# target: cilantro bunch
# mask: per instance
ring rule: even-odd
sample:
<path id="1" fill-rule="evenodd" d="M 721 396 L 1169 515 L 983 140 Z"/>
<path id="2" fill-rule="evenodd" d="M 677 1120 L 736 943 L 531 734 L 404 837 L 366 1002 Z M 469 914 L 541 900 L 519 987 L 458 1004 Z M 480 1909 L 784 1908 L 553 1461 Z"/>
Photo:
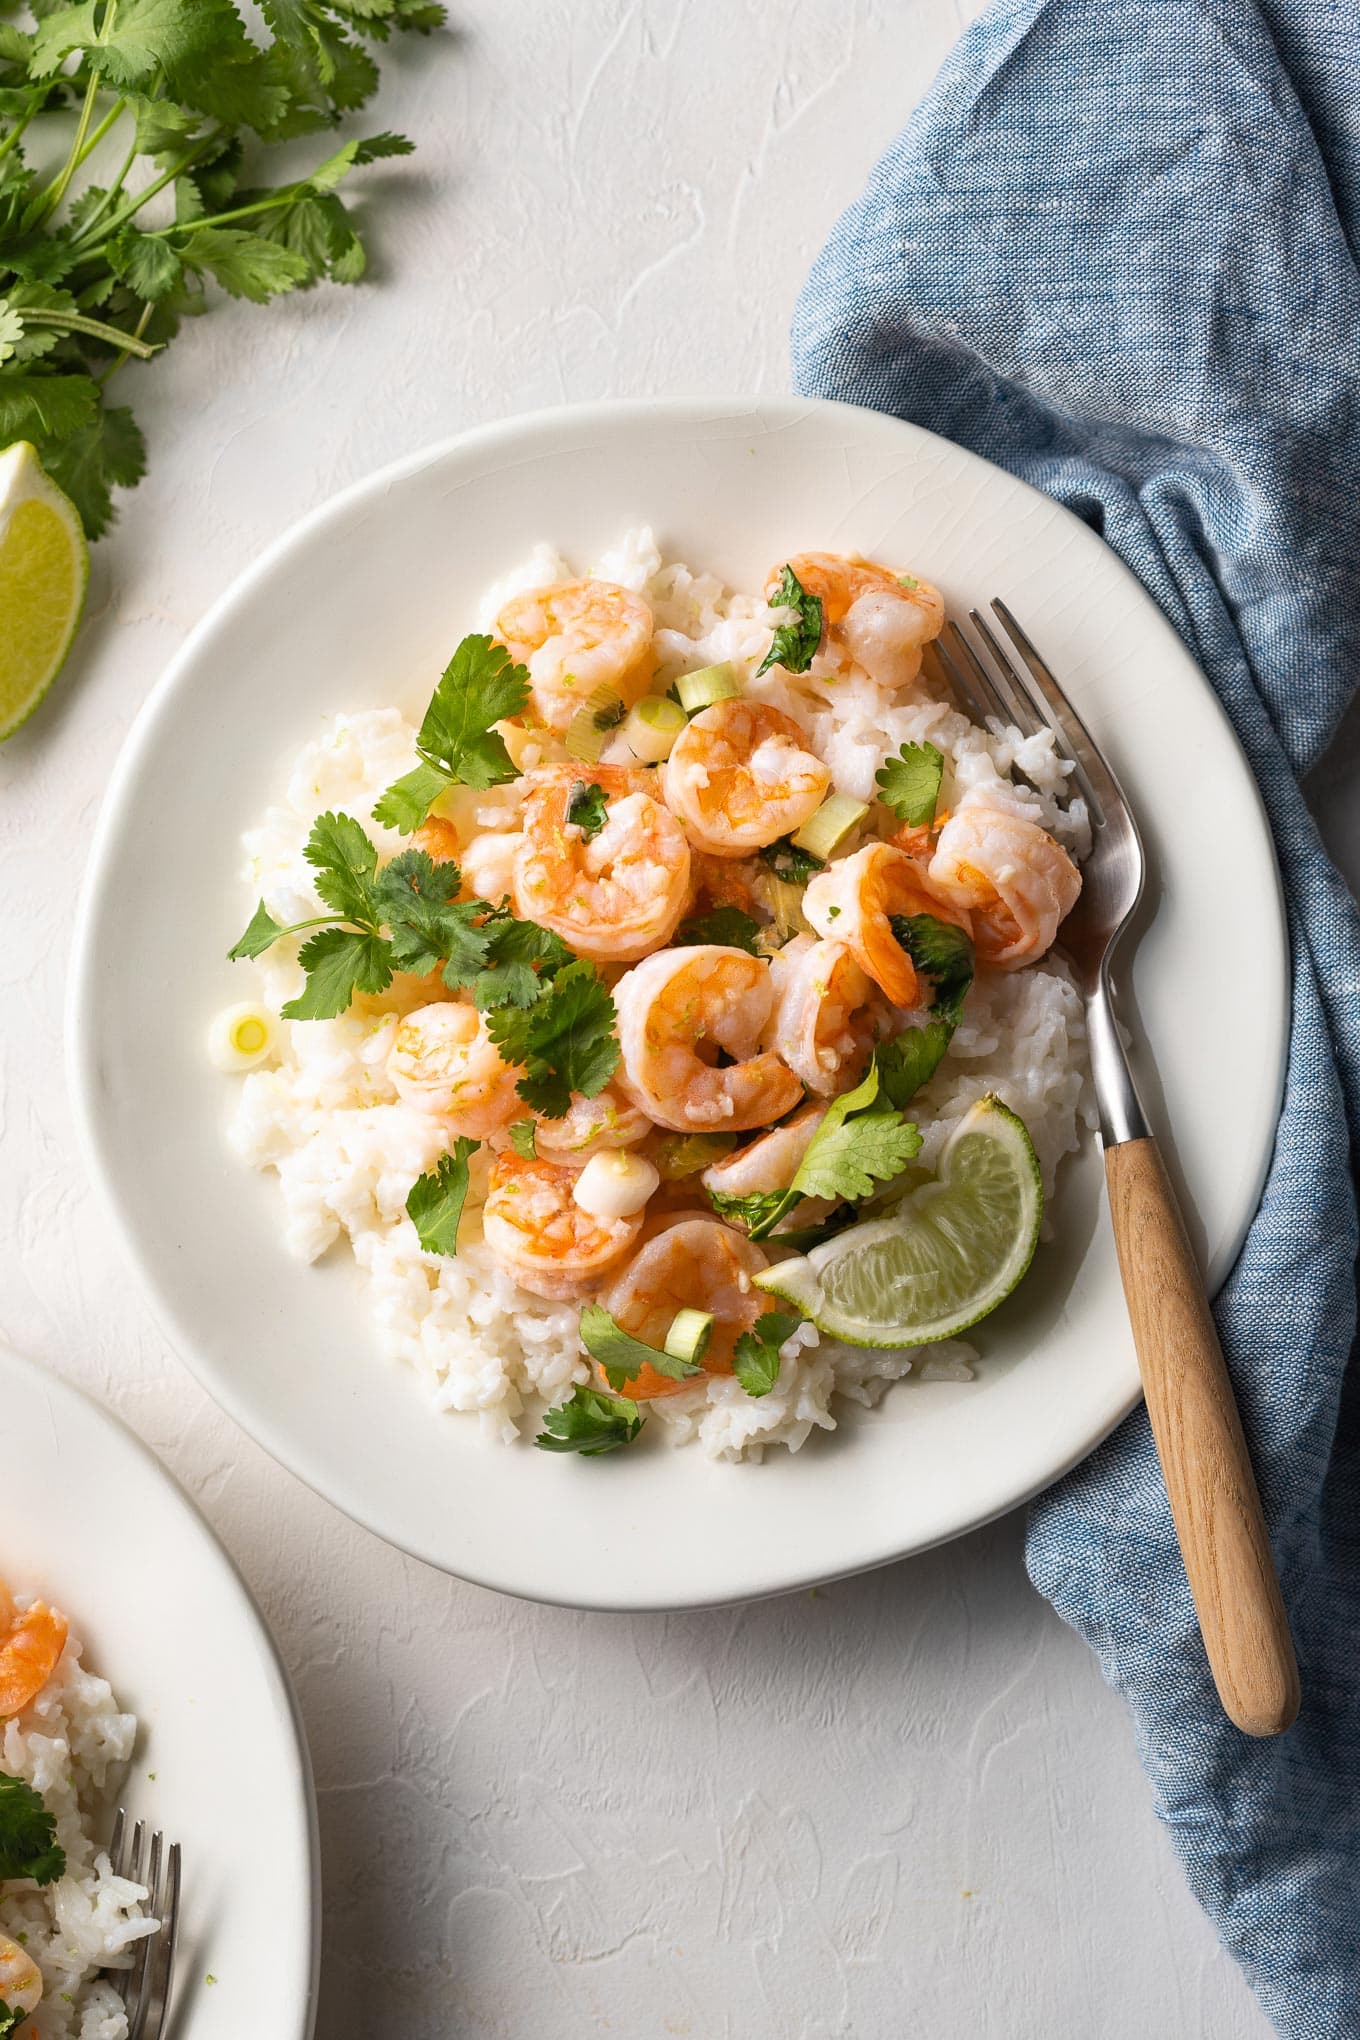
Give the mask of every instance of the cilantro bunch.
<path id="1" fill-rule="evenodd" d="M 319 281 L 356 283 L 365 271 L 365 249 L 338 189 L 354 169 L 412 149 L 405 137 L 383 132 L 331 146 L 303 176 L 271 184 L 259 165 L 271 145 L 331 130 L 370 98 L 379 80 L 372 49 L 398 30 L 430 31 L 445 18 L 435 0 L 260 0 L 268 42 L 254 41 L 232 0 L 0 0 L 0 448 L 20 438 L 34 442 L 46 470 L 74 501 L 90 538 L 98 538 L 114 517 L 112 490 L 138 483 L 145 469 L 145 443 L 129 408 L 109 403 L 110 386 L 127 358 L 150 359 L 176 336 L 182 320 L 206 309 L 209 284 L 257 303 Z M 50 135 L 53 115 L 66 124 L 65 152 L 50 175 L 37 166 L 34 137 Z M 107 138 L 108 181 L 92 182 L 84 167 Z"/>

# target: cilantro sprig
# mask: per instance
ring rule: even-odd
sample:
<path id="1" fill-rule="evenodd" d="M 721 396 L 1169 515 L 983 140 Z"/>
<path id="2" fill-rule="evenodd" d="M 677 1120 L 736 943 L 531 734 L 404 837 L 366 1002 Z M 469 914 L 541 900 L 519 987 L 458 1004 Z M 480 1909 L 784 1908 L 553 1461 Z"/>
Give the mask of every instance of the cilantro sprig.
<path id="1" fill-rule="evenodd" d="M 904 743 L 897 754 L 886 759 L 875 775 L 879 798 L 906 826 L 929 827 L 935 816 L 943 774 L 943 754 L 927 741 L 919 743 Z"/>
<path id="2" fill-rule="evenodd" d="M 963 930 L 932 916 L 891 917 L 892 931 L 920 974 L 934 986 L 934 997 L 930 1017 L 923 1026 L 910 1028 L 877 1049 L 875 1057 L 883 1094 L 899 1111 L 930 1078 L 943 1059 L 962 1014 L 974 967 L 973 945 Z"/>
<path id="3" fill-rule="evenodd" d="M 234 0 L 34 0 L 31 26 L 0 23 L 0 447 L 21 438 L 33 441 L 47 471 L 74 500 L 88 536 L 96 539 L 114 519 L 113 491 L 137 485 L 146 468 L 146 444 L 129 407 L 111 402 L 113 381 L 128 358 L 153 359 L 211 299 L 211 287 L 258 304 L 318 282 L 355 283 L 365 271 L 365 249 L 340 187 L 360 167 L 410 152 L 408 139 L 385 132 L 328 143 L 309 170 L 276 183 L 262 166 L 274 145 L 329 131 L 369 100 L 379 81 L 371 47 L 397 30 L 429 31 L 445 18 L 435 0 L 262 0 L 266 39 L 256 40 Z M 174 199 L 171 219 L 151 226 L 146 208 L 165 192 Z M 89 166 L 105 160 L 115 168 L 94 183 Z"/>
<path id="4" fill-rule="evenodd" d="M 734 1373 L 740 1385 L 749 1396 L 758 1399 L 768 1394 L 777 1383 L 780 1366 L 780 1349 L 802 1321 L 799 1316 L 772 1310 L 763 1312 L 752 1328 L 742 1333 L 736 1342 L 734 1353 Z"/>
<path id="5" fill-rule="evenodd" d="M 513 779 L 517 772 L 495 723 L 520 713 L 529 700 L 529 674 L 502 645 L 482 634 L 472 634 L 460 641 L 437 684 L 420 726 L 416 743 L 420 764 L 386 789 L 373 809 L 373 820 L 408 835 L 421 825 L 435 800 L 452 785 L 461 784 L 481 791 Z"/>
<path id="6" fill-rule="evenodd" d="M 574 783 L 569 792 L 565 817 L 567 826 L 579 828 L 584 841 L 591 841 L 603 828 L 607 818 L 607 802 L 603 789 L 596 783 L 581 780 Z"/>
<path id="7" fill-rule="evenodd" d="M 751 1228 L 752 1239 L 765 1239 L 802 1198 L 819 1197 L 854 1203 L 869 1195 L 877 1184 L 893 1180 L 914 1159 L 922 1144 L 919 1130 L 883 1095 L 879 1069 L 875 1063 L 859 1086 L 831 1102 L 789 1186 L 776 1203 Z"/>
<path id="8" fill-rule="evenodd" d="M 575 1452 L 584 1457 L 601 1455 L 629 1445 L 640 1433 L 644 1420 L 637 1404 L 628 1398 L 611 1395 L 596 1389 L 578 1385 L 568 1401 L 545 1412 L 543 1431 L 533 1440 L 538 1448 L 555 1453 Z"/>
<path id="9" fill-rule="evenodd" d="M 577 960 L 556 971 L 549 981 L 539 980 L 539 995 L 530 1006 L 500 1005 L 487 1012 L 488 1031 L 505 1061 L 525 1067 L 516 1091 L 533 1110 L 549 1118 L 562 1117 L 569 1109 L 573 1092 L 589 1098 L 600 1094 L 620 1060 L 614 1001 L 593 963 Z"/>
<path id="10" fill-rule="evenodd" d="M 24 1780 L 0 1772 L 0 1884 L 10 1880 L 30 1879 L 42 1887 L 62 1877 L 67 1863 L 64 1851 L 55 1841 L 56 1823 L 37 1791 Z"/>
<path id="11" fill-rule="evenodd" d="M 761 955 L 757 940 L 761 931 L 760 923 L 741 909 L 728 905 L 722 905 L 682 922 L 672 940 L 675 947 L 708 945 L 712 944 L 741 949 L 752 955 Z"/>
<path id="12" fill-rule="evenodd" d="M 756 670 L 757 679 L 774 665 L 781 665 L 788 673 L 799 674 L 807 670 L 820 645 L 823 628 L 823 604 L 821 599 L 806 590 L 789 565 L 785 565 L 771 603 L 771 607 L 794 610 L 796 620 L 776 626 L 770 646 L 762 663 Z"/>

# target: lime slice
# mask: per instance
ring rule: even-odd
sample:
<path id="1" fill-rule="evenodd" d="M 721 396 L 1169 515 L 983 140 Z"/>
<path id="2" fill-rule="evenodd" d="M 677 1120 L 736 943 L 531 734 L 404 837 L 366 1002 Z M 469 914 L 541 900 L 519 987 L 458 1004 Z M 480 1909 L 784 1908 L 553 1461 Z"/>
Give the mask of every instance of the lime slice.
<path id="1" fill-rule="evenodd" d="M 88 551 L 78 512 L 67 496 L 46 478 L 33 445 L 21 440 L 0 453 L 0 741 L 11 734 L 36 708 L 64 663 L 81 616 L 88 578 Z"/>
<path id="2" fill-rule="evenodd" d="M 892 1348 L 929 1344 L 958 1334 L 994 1310 L 1026 1274 L 1037 1242 L 1043 1207 L 1040 1167 L 1024 1123 L 991 1093 L 971 1107 L 942 1151 L 937 1177 L 908 1192 L 887 1217 L 855 1225 L 807 1254 L 786 1259 L 755 1278 L 759 1287 L 795 1305 L 825 1333 L 857 1345 Z"/>

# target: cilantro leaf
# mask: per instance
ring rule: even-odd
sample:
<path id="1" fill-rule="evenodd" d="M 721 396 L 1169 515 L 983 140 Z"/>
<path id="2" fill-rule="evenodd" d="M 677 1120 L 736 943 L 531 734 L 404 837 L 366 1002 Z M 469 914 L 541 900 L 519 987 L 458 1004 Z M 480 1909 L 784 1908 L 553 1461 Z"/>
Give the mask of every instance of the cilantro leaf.
<path id="1" fill-rule="evenodd" d="M 673 947 L 713 944 L 740 949 L 752 955 L 762 954 L 757 945 L 761 925 L 752 917 L 736 907 L 726 905 L 716 907 L 707 913 L 682 922 L 672 939 Z"/>
<path id="2" fill-rule="evenodd" d="M 456 1256 L 458 1228 L 469 1185 L 468 1161 L 478 1146 L 478 1141 L 460 1136 L 455 1140 L 453 1149 L 438 1159 L 433 1170 L 417 1178 L 408 1195 L 405 1208 L 415 1226 L 421 1248 L 428 1253 Z"/>
<path id="3" fill-rule="evenodd" d="M 879 798 L 904 824 L 914 827 L 928 827 L 934 820 L 943 773 L 943 755 L 932 743 L 903 743 L 898 754 L 887 758 L 875 775 Z"/>
<path id="4" fill-rule="evenodd" d="M 218 228 L 197 225 L 176 251 L 185 267 L 200 273 L 206 270 L 231 296 L 261 303 L 296 288 L 310 276 L 310 266 L 301 255 L 276 240 L 234 228 Z"/>
<path id="5" fill-rule="evenodd" d="M 891 1041 L 881 1044 L 874 1054 L 879 1073 L 881 1093 L 898 1110 L 903 1110 L 916 1092 L 929 1080 L 947 1052 L 954 1030 L 953 1022 L 933 1018 L 924 1027 L 908 1029 Z"/>
<path id="6" fill-rule="evenodd" d="M 486 965 L 471 982 L 475 1004 L 485 1012 L 499 1006 L 529 1007 L 540 997 L 551 977 L 573 962 L 573 952 L 557 934 L 536 924 L 497 910 L 497 917 L 491 925 Z"/>
<path id="7" fill-rule="evenodd" d="M 284 928 L 274 920 L 262 899 L 258 904 L 245 932 L 227 953 L 228 960 L 252 959 L 259 956 L 285 932 Z"/>
<path id="8" fill-rule="evenodd" d="M 777 1382 L 780 1366 L 780 1348 L 802 1321 L 798 1316 L 777 1311 L 763 1312 L 754 1327 L 740 1334 L 735 1346 L 733 1371 L 741 1386 L 750 1397 L 758 1398 L 768 1394 Z"/>
<path id="9" fill-rule="evenodd" d="M 0 445 L 7 445 L 22 437 L 35 442 L 68 437 L 89 423 L 96 413 L 98 392 L 92 377 L 82 374 L 48 373 L 41 369 L 18 373 L 8 368 L 0 375 Z"/>
<path id="10" fill-rule="evenodd" d="M 302 994 L 281 1006 L 281 1016 L 291 1019 L 324 1019 L 336 1017 L 347 1010 L 357 990 L 371 994 L 384 992 L 393 977 L 389 945 L 379 934 L 330 926 L 311 937 L 302 947 L 298 959 L 308 977 Z"/>
<path id="11" fill-rule="evenodd" d="M 557 1453 L 576 1452 L 584 1456 L 596 1456 L 629 1445 L 639 1433 L 645 1420 L 634 1401 L 577 1385 L 570 1400 L 545 1412 L 544 1429 L 533 1441 L 541 1449 Z"/>
<path id="12" fill-rule="evenodd" d="M 788 836 L 762 848 L 757 854 L 777 878 L 786 883 L 805 885 L 813 875 L 825 868 L 823 860 L 796 846 Z"/>
<path id="13" fill-rule="evenodd" d="M 315 888 L 322 901 L 341 917 L 375 932 L 380 919 L 374 895 L 373 882 L 377 864 L 377 852 L 358 822 L 346 814 L 327 812 L 316 819 L 302 854 L 316 872 Z"/>
<path id="14" fill-rule="evenodd" d="M 703 1372 L 697 1362 L 676 1357 L 637 1339 L 621 1327 L 607 1310 L 598 1304 L 586 1303 L 581 1310 L 581 1339 L 587 1350 L 600 1366 L 612 1390 L 621 1391 L 629 1381 L 638 1378 L 644 1365 L 668 1379 L 683 1381 Z"/>
<path id="15" fill-rule="evenodd" d="M 607 804 L 603 789 L 597 784 L 577 780 L 570 789 L 565 816 L 566 825 L 580 828 L 583 840 L 590 841 L 603 829 L 607 818 Z"/>
<path id="16" fill-rule="evenodd" d="M 821 599 L 805 590 L 790 566 L 785 565 L 770 606 L 796 610 L 796 621 L 776 626 L 765 658 L 756 671 L 757 678 L 774 665 L 780 665 L 789 673 L 798 674 L 807 670 L 820 645 L 823 628 L 823 605 Z"/>
<path id="17" fill-rule="evenodd" d="M 425 819 L 431 806 L 447 788 L 450 780 L 442 770 L 423 761 L 409 773 L 400 778 L 385 790 L 372 810 L 373 820 L 402 834 L 412 834 Z"/>
<path id="18" fill-rule="evenodd" d="M 935 993 L 932 1015 L 954 1026 L 961 1016 L 964 998 L 972 981 L 974 965 L 973 945 L 968 935 L 956 925 L 930 915 L 890 916 L 892 935 L 906 951 L 917 971 L 933 984 Z"/>
<path id="19" fill-rule="evenodd" d="M 430 971 L 448 955 L 450 906 L 455 902 L 462 878 L 457 865 L 449 861 L 435 863 L 426 852 L 414 848 L 401 853 L 384 867 L 372 889 L 372 902 L 389 930 L 392 960 L 399 968 L 421 975 Z"/>
<path id="20" fill-rule="evenodd" d="M 710 1189 L 707 1193 L 714 1209 L 721 1218 L 745 1224 L 752 1231 L 777 1212 L 781 1212 L 785 1207 L 786 1191 L 739 1195 Z"/>
<path id="21" fill-rule="evenodd" d="M 601 1091 L 620 1061 L 613 999 L 592 963 L 576 960 L 556 973 L 548 987 L 531 1007 L 496 1006 L 488 1014 L 488 1030 L 506 1062 L 523 1065 L 525 1073 L 516 1086 L 519 1094 L 534 1110 L 548 1117 L 562 1117 L 569 1109 L 573 1092 L 592 1098 Z"/>
<path id="22" fill-rule="evenodd" d="M 38 1792 L 24 1780 L 0 1772 L 0 1881 L 30 1879 L 43 1887 L 63 1875 L 66 1864 L 65 1853 L 55 1840 L 56 1824 Z"/>
<path id="23" fill-rule="evenodd" d="M 752 1239 L 764 1239 L 803 1197 L 825 1197 L 854 1202 L 869 1194 L 876 1182 L 892 1180 L 914 1157 L 922 1144 L 918 1129 L 896 1109 L 879 1103 L 880 1078 L 877 1066 L 872 1065 L 860 1085 L 832 1101 L 808 1147 L 790 1185 L 775 1208 L 750 1229 Z"/>
<path id="24" fill-rule="evenodd" d="M 536 1135 L 536 1122 L 532 1119 L 526 1118 L 512 1123 L 508 1130 L 509 1142 L 513 1151 L 524 1158 L 533 1159 L 537 1158 Z"/>

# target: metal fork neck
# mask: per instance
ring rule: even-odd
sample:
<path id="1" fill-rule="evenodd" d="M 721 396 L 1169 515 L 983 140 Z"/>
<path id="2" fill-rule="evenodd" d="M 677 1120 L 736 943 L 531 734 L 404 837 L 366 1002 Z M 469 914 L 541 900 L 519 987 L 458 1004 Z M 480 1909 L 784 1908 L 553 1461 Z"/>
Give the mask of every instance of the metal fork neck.
<path id="1" fill-rule="evenodd" d="M 1087 1006 L 1088 1037 L 1092 1075 L 1097 1101 L 1102 1142 L 1106 1148 L 1149 1136 L 1150 1131 L 1126 1057 L 1113 1008 L 1108 981 L 1103 971 Z"/>

